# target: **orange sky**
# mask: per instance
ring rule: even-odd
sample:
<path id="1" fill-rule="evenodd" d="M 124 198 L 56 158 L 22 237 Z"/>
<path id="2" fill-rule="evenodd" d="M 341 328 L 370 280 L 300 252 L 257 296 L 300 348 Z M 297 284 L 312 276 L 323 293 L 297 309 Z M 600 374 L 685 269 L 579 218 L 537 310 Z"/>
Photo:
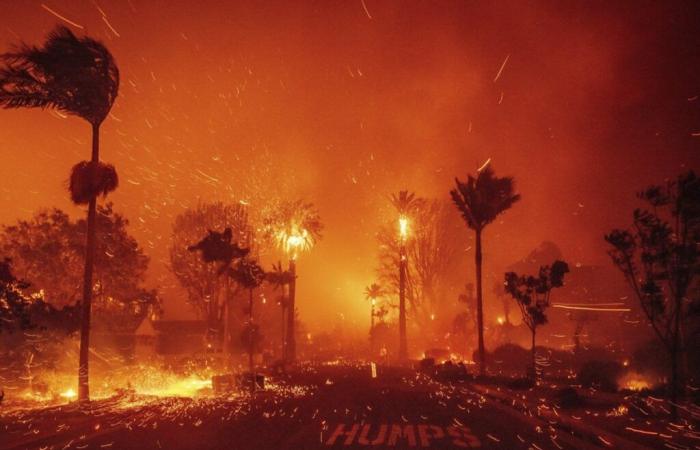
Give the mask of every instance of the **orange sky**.
<path id="1" fill-rule="evenodd" d="M 123 81 L 112 115 L 102 127 L 102 159 L 116 165 L 122 184 L 110 198 L 131 221 L 133 231 L 152 259 L 149 284 L 163 290 L 168 317 L 185 317 L 183 295 L 166 269 L 171 222 L 176 214 L 204 199 L 259 201 L 266 196 L 303 197 L 317 203 L 326 226 L 324 241 L 300 261 L 299 303 L 302 318 L 313 325 L 334 323 L 342 312 L 349 321 L 367 322 L 361 290 L 374 279 L 377 224 L 389 216 L 387 193 L 407 188 L 427 196 L 447 197 L 455 175 L 464 178 L 490 156 L 497 174 L 514 176 L 523 200 L 485 233 L 486 273 L 498 274 L 545 239 L 557 242 L 571 263 L 608 264 L 601 235 L 613 227 L 628 224 L 636 190 L 687 168 L 699 169 L 700 127 L 700 39 L 698 11 L 692 5 L 639 2 L 622 3 L 502 2 L 492 5 L 463 1 L 376 1 L 363 1 L 259 2 L 52 0 L 43 3 L 0 0 L 0 52 L 20 39 L 37 44 L 59 20 L 48 9 L 85 28 L 81 31 L 105 41 L 119 64 Z M 35 110 L 0 110 L 0 223 L 8 223 L 44 207 L 57 206 L 76 216 L 83 212 L 69 202 L 65 185 L 71 165 L 89 156 L 89 126 L 79 119 Z M 472 246 L 466 231 L 463 248 Z"/>

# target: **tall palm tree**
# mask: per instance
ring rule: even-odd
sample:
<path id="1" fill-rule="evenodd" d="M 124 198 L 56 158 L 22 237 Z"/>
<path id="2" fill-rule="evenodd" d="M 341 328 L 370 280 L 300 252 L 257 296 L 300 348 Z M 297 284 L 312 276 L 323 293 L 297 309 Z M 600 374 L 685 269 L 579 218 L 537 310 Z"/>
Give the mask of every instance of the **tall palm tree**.
<path id="1" fill-rule="evenodd" d="M 456 189 L 450 191 L 452 199 L 462 215 L 468 227 L 475 231 L 476 241 L 475 255 L 478 339 L 478 347 L 480 370 L 482 375 L 485 370 L 485 350 L 483 334 L 482 264 L 482 234 L 485 227 L 492 222 L 500 214 L 507 210 L 520 199 L 520 195 L 514 193 L 514 181 L 512 177 L 497 178 L 489 165 L 477 172 L 476 178 L 470 175 L 465 183 L 456 178 Z"/>
<path id="2" fill-rule="evenodd" d="M 371 307 L 370 337 L 371 350 L 374 354 L 374 323 L 376 315 L 375 310 L 376 303 L 377 299 L 381 298 L 384 294 L 382 287 L 378 283 L 373 283 L 365 288 L 365 298 L 370 301 Z"/>
<path id="3" fill-rule="evenodd" d="M 73 167 L 70 182 L 71 198 L 77 204 L 88 204 L 86 253 L 83 284 L 82 317 L 79 365 L 79 398 L 81 402 L 89 400 L 88 360 L 91 306 L 93 284 L 92 280 L 96 229 L 95 223 L 97 194 L 105 195 L 117 188 L 117 176 L 113 166 L 99 163 L 99 129 L 117 97 L 119 85 L 119 71 L 115 61 L 108 49 L 101 43 L 89 37 L 76 37 L 67 27 L 59 26 L 49 34 L 43 48 L 21 44 L 15 51 L 3 54 L 0 58 L 0 106 L 6 108 L 38 107 L 55 109 L 85 119 L 92 127 L 92 153 L 90 162 L 84 161 Z"/>
<path id="4" fill-rule="evenodd" d="M 294 362 L 296 357 L 295 321 L 296 273 L 296 261 L 299 253 L 310 250 L 320 240 L 323 227 L 318 211 L 313 204 L 301 200 L 281 202 L 265 220 L 264 227 L 266 235 L 274 239 L 278 247 L 289 256 L 289 271 L 291 275 L 289 286 L 289 301 L 287 319 L 287 362 Z"/>
<path id="5" fill-rule="evenodd" d="M 406 322 L 406 280 L 407 264 L 406 241 L 408 237 L 409 218 L 418 208 L 422 202 L 414 193 L 404 190 L 396 194 L 392 194 L 390 198 L 391 203 L 398 214 L 400 254 L 399 257 L 399 360 L 404 361 L 408 358 L 407 349 Z"/>
<path id="6" fill-rule="evenodd" d="M 281 289 L 282 293 L 278 302 L 281 307 L 282 313 L 282 360 L 286 360 L 287 356 L 286 347 L 285 324 L 287 311 L 289 304 L 289 298 L 284 289 L 291 284 L 295 277 L 290 271 L 283 268 L 280 260 L 277 264 L 273 264 L 272 271 L 267 272 L 265 276 L 267 282 L 272 285 L 274 289 Z"/>

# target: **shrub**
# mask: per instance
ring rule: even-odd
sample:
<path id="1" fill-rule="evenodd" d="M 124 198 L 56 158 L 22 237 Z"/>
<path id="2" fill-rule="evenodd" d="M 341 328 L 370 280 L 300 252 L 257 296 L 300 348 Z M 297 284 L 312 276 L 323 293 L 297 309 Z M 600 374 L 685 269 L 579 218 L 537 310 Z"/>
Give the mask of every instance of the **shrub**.
<path id="1" fill-rule="evenodd" d="M 607 392 L 616 392 L 618 389 L 618 380 L 622 373 L 623 369 L 621 365 L 614 361 L 591 360 L 585 363 L 578 372 L 577 379 L 584 387 L 592 387 Z"/>

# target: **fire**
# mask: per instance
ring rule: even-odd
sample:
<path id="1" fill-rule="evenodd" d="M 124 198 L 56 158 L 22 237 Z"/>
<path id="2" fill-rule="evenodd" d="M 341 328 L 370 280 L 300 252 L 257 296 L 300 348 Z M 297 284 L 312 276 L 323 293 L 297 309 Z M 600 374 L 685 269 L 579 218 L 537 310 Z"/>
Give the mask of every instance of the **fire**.
<path id="1" fill-rule="evenodd" d="M 61 397 L 66 399 L 70 401 L 74 400 L 77 396 L 77 394 L 74 389 L 70 388 L 59 394 L 60 396 Z"/>
<path id="2" fill-rule="evenodd" d="M 650 384 L 645 380 L 641 379 L 634 379 L 628 381 L 625 386 L 628 389 L 632 390 L 637 391 L 650 388 Z"/>
<path id="3" fill-rule="evenodd" d="M 279 247 L 284 249 L 285 252 L 295 258 L 299 252 L 309 251 L 313 245 L 313 240 L 306 229 L 293 225 L 291 228 L 291 232 L 285 229 L 278 231 L 275 236 Z"/>
<path id="4" fill-rule="evenodd" d="M 408 234 L 408 218 L 402 215 L 399 219 L 399 233 L 402 240 L 405 240 Z"/>
<path id="5" fill-rule="evenodd" d="M 624 389 L 635 391 L 640 391 L 644 389 L 649 389 L 652 387 L 652 383 L 648 379 L 641 375 L 635 372 L 630 372 L 625 375 L 618 381 L 620 386 Z"/>
<path id="6" fill-rule="evenodd" d="M 497 319 L 497 323 L 500 325 L 503 325 L 505 322 L 505 318 L 501 316 L 500 315 Z"/>

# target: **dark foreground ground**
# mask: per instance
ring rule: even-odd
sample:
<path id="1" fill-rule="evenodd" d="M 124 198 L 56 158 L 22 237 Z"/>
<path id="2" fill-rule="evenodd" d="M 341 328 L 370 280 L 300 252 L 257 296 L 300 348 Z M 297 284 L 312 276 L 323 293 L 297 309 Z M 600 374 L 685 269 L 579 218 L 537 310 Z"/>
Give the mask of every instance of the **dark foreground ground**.
<path id="1" fill-rule="evenodd" d="M 128 393 L 109 399 L 93 402 L 89 411 L 81 410 L 75 405 L 0 413 L 0 449 L 265 449 L 404 449 L 408 448 L 451 449 L 469 448 L 542 449 L 625 448 L 619 444 L 611 445 L 558 427 L 556 422 L 513 407 L 507 401 L 496 399 L 468 384 L 453 385 L 435 382 L 413 371 L 380 368 L 377 378 L 372 378 L 367 365 L 309 367 L 284 380 L 275 380 L 273 387 L 254 396 L 183 398 L 150 398 L 134 396 Z"/>

